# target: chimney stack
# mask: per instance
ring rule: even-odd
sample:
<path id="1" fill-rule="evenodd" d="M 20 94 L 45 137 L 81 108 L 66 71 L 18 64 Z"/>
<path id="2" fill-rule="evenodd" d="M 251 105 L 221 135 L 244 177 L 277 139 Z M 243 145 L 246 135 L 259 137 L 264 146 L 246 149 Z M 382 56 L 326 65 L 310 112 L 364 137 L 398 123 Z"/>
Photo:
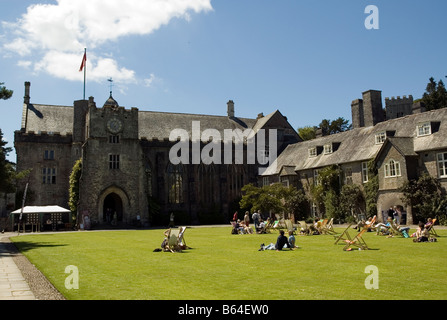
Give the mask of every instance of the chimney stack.
<path id="1" fill-rule="evenodd" d="M 229 118 L 233 118 L 235 117 L 234 104 L 233 100 L 229 100 L 227 104 L 228 108 L 227 110 L 228 116 Z"/>
<path id="2" fill-rule="evenodd" d="M 30 87 L 31 83 L 29 82 L 25 82 L 25 89 L 24 104 L 30 104 Z"/>

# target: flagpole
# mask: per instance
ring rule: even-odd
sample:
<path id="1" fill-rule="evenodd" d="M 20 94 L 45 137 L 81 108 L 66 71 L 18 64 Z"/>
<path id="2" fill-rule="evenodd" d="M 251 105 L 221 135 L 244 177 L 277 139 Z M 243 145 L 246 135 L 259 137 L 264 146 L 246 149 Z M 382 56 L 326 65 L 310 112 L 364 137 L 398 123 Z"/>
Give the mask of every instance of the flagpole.
<path id="1" fill-rule="evenodd" d="M 83 100 L 85 100 L 86 84 L 86 74 L 87 64 L 85 60 L 84 71 L 84 85 Z M 84 57 L 86 57 L 86 50 L 87 50 L 85 47 Z"/>

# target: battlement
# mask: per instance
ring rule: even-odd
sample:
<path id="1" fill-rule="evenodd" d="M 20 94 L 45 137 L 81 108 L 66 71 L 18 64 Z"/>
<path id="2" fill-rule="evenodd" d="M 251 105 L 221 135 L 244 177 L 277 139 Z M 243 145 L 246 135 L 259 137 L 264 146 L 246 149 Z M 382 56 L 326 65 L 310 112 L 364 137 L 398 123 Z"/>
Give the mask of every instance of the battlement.
<path id="1" fill-rule="evenodd" d="M 394 97 L 388 98 L 390 97 L 385 98 L 385 104 L 388 105 L 406 104 L 411 103 L 409 104 L 413 104 L 413 97 L 414 96 L 410 95 L 408 97 L 405 95 L 401 98 L 400 96 Z"/>
<path id="2" fill-rule="evenodd" d="M 42 131 L 37 133 L 33 131 L 26 132 L 22 130 L 19 131 L 15 131 L 15 142 L 27 142 L 50 143 L 60 143 L 64 144 L 72 142 L 72 132 L 67 132 L 64 136 L 58 132 L 50 132 Z"/>

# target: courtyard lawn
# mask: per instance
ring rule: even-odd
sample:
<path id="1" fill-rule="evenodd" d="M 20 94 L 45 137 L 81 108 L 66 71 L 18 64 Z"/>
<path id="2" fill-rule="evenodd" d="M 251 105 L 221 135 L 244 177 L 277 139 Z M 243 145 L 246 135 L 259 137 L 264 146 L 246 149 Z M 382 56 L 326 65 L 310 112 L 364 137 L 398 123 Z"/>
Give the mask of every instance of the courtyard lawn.
<path id="1" fill-rule="evenodd" d="M 23 254 L 40 270 L 67 299 L 98 300 L 245 300 L 293 300 L 308 299 L 323 300 L 340 299 L 344 300 L 369 299 L 447 299 L 447 230 L 436 230 L 441 237 L 434 243 L 413 243 L 412 239 L 379 237 L 372 233 L 367 233 L 363 236 L 371 250 L 345 252 L 342 244 L 334 245 L 334 237 L 329 235 L 309 236 L 296 236 L 299 249 L 292 251 L 258 251 L 261 243 L 276 243 L 277 231 L 262 235 L 230 235 L 230 227 L 188 228 L 185 234 L 185 240 L 192 249 L 180 253 L 152 252 L 159 247 L 163 239 L 163 230 L 77 232 L 56 234 L 20 235 L 11 239 Z M 65 272 L 66 266 L 76 266 L 79 271 L 79 289 L 66 290 L 65 281 L 69 274 Z M 376 266 L 378 271 L 378 289 L 366 289 L 365 282 L 370 273 L 365 273 L 365 268 L 371 265 Z"/>

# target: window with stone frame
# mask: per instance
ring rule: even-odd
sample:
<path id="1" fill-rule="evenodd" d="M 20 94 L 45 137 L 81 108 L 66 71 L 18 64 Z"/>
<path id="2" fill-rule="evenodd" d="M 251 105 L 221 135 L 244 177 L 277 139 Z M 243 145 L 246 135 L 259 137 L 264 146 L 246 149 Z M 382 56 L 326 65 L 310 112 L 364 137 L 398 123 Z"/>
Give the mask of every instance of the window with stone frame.
<path id="1" fill-rule="evenodd" d="M 368 163 L 366 162 L 362 162 L 362 181 L 363 183 L 367 183 L 369 180 L 369 174 Z"/>
<path id="2" fill-rule="evenodd" d="M 45 150 L 44 153 L 44 160 L 53 160 L 55 159 L 55 155 L 54 150 Z"/>
<path id="3" fill-rule="evenodd" d="M 168 192 L 168 202 L 171 204 L 179 204 L 183 203 L 183 178 L 184 170 L 182 164 L 176 165 L 171 164 L 173 163 L 169 163 L 167 170 Z"/>
<path id="4" fill-rule="evenodd" d="M 446 176 L 447 178 L 447 153 L 440 153 L 437 155 L 437 159 L 439 171 L 439 177 L 445 178 Z"/>
<path id="5" fill-rule="evenodd" d="M 316 186 L 320 185 L 319 176 L 319 171 L 320 170 L 316 169 L 313 171 L 314 177 L 314 185 Z"/>
<path id="6" fill-rule="evenodd" d="M 244 185 L 244 169 L 242 165 L 229 165 L 228 174 L 229 193 L 230 197 L 232 200 L 242 195 L 241 190 Z"/>
<path id="7" fill-rule="evenodd" d="M 109 169 L 112 170 L 119 170 L 120 168 L 120 155 L 109 155 Z"/>
<path id="8" fill-rule="evenodd" d="M 214 203 L 215 187 L 215 169 L 214 165 L 210 164 L 210 165 L 201 164 L 198 169 L 198 177 L 199 197 L 199 201 L 203 203 L 209 204 Z"/>
<path id="9" fill-rule="evenodd" d="M 346 169 L 345 167 L 344 174 L 344 180 L 345 184 L 353 184 L 352 171 L 352 167 L 347 167 Z"/>
<path id="10" fill-rule="evenodd" d="M 401 176 L 400 163 L 400 162 L 391 159 L 385 164 L 384 169 L 385 167 L 385 178 L 387 178 Z"/>
<path id="11" fill-rule="evenodd" d="M 264 177 L 262 178 L 263 184 L 263 186 L 268 186 L 270 185 L 269 178 L 267 175 L 266 177 Z"/>
<path id="12" fill-rule="evenodd" d="M 119 144 L 120 142 L 120 136 L 118 135 L 110 135 L 109 138 L 109 143 L 112 144 Z"/>
<path id="13" fill-rule="evenodd" d="M 43 168 L 42 169 L 42 183 L 45 184 L 56 184 L 56 168 L 51 168 L 45 167 Z"/>
<path id="14" fill-rule="evenodd" d="M 153 193 L 152 186 L 152 172 L 151 167 L 149 161 L 146 161 L 145 166 L 145 170 L 147 185 L 147 192 L 148 196 L 152 197 Z"/>

